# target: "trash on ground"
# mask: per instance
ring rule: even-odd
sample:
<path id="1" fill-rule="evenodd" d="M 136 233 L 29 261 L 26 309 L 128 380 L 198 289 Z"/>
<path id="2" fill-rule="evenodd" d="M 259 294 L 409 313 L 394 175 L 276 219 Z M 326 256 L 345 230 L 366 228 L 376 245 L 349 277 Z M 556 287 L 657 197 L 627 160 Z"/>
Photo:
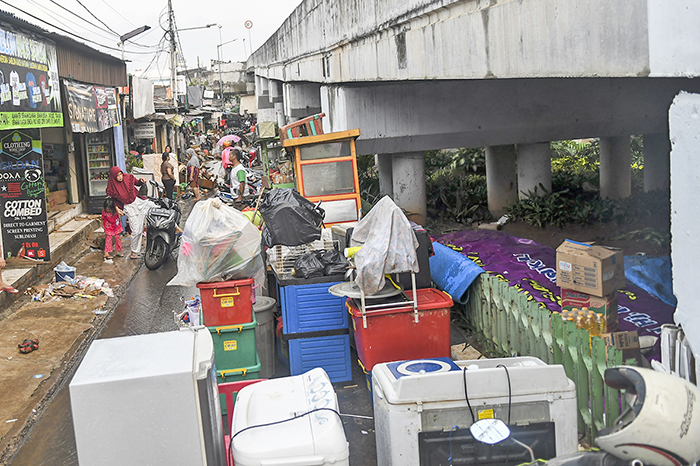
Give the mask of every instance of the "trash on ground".
<path id="1" fill-rule="evenodd" d="M 104 294 L 108 297 L 113 297 L 114 294 L 108 283 L 103 279 L 92 277 L 76 276 L 67 281 L 55 281 L 50 284 L 40 284 L 28 288 L 25 294 L 32 296 L 32 300 L 46 302 L 53 301 L 59 298 L 76 298 L 93 299 L 100 294 Z"/>
<path id="2" fill-rule="evenodd" d="M 62 261 L 53 269 L 55 273 L 55 281 L 70 281 L 75 278 L 76 267 L 68 266 L 64 261 Z"/>
<path id="3" fill-rule="evenodd" d="M 44 376 L 44 374 L 37 374 L 33 376 L 33 378 L 37 379 L 45 377 Z"/>
<path id="4" fill-rule="evenodd" d="M 254 277 L 257 283 L 263 283 L 265 279 L 265 266 L 260 253 L 261 249 L 260 232 L 242 213 L 225 205 L 219 198 L 197 202 L 187 220 L 182 237 L 182 243 L 177 260 L 178 273 L 167 285 L 192 286 L 202 282 L 213 282 Z"/>
<path id="5" fill-rule="evenodd" d="M 17 421 L 19 419 L 9 419 L 11 420 L 7 420 L 4 422 L 8 423 L 12 423 Z"/>
<path id="6" fill-rule="evenodd" d="M 39 349 L 39 339 L 25 339 L 22 343 L 18 344 L 19 352 L 25 354 L 32 352 Z"/>

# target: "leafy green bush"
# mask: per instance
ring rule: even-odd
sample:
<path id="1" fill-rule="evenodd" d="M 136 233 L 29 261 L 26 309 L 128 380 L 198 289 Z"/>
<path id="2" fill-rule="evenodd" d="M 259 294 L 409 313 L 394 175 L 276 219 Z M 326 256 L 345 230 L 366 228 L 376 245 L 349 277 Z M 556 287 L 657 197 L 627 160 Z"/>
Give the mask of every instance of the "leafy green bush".
<path id="1" fill-rule="evenodd" d="M 379 180 L 377 171 L 374 165 L 374 154 L 367 155 L 358 155 L 357 158 L 359 184 L 363 215 L 367 214 L 380 198 Z"/>

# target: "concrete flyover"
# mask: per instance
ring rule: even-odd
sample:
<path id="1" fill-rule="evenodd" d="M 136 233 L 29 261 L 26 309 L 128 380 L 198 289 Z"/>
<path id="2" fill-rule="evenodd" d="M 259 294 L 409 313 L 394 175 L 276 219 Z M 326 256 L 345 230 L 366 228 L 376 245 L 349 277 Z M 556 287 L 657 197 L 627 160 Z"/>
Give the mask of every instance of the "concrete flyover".
<path id="1" fill-rule="evenodd" d="M 398 204 L 422 205 L 416 220 L 425 220 L 425 198 L 423 160 L 415 155 L 427 150 L 460 147 L 486 147 L 490 210 L 497 216 L 508 203 L 539 185 L 551 186 L 549 142 L 554 140 L 601 137 L 601 196 L 615 198 L 630 196 L 629 135 L 644 135 L 646 148 L 645 189 L 669 189 L 668 110 L 675 95 L 681 90 L 700 92 L 700 3 L 695 0 L 436 0 L 305 0 L 262 47 L 255 51 L 247 62 L 249 72 L 255 76 L 260 120 L 275 120 L 281 125 L 320 111 L 326 112 L 325 132 L 361 128 L 362 135 L 357 144 L 358 154 L 378 154 L 383 190 L 402 188 L 393 194 Z"/>

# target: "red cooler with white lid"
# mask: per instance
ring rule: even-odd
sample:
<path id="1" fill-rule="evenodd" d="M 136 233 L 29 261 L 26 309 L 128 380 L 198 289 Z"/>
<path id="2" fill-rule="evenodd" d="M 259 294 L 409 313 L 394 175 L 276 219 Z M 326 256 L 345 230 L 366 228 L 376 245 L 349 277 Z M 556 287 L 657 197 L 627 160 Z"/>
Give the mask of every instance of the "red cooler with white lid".
<path id="1" fill-rule="evenodd" d="M 319 367 L 300 375 L 267 380 L 242 388 L 238 394 L 231 424 L 233 456 L 236 466 L 258 466 L 274 464 L 292 464 L 296 466 L 315 465 L 329 465 L 340 466 L 349 465 L 349 449 L 339 412 L 336 394 L 326 372 Z M 261 425 L 280 422 L 266 427 Z M 302 414 L 310 414 L 289 420 Z M 320 408 L 328 408 L 318 411 L 310 412 Z"/>

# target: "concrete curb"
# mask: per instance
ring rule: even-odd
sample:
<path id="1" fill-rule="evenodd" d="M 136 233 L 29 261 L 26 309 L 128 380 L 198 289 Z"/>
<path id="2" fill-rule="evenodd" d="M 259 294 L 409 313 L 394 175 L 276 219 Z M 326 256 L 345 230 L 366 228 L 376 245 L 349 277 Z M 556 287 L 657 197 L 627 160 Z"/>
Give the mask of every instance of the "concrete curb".
<path id="1" fill-rule="evenodd" d="M 56 248 L 51 250 L 52 261 L 48 263 L 40 263 L 27 268 L 25 272 L 20 276 L 12 281 L 12 285 L 21 292 L 17 294 L 0 293 L 0 309 L 5 310 L 9 309 L 12 304 L 23 296 L 23 291 L 35 284 L 45 276 L 47 272 L 52 272 L 54 267 L 80 242 L 85 240 L 88 231 L 93 231 L 101 225 L 100 220 L 94 219 L 83 223 L 78 230 L 72 231 L 70 237 L 60 243 Z M 10 270 L 4 269 L 3 274 L 9 274 Z M 4 319 L 2 310 L 0 312 L 0 320 Z M 50 235 L 56 235 L 60 232 L 58 230 Z"/>

